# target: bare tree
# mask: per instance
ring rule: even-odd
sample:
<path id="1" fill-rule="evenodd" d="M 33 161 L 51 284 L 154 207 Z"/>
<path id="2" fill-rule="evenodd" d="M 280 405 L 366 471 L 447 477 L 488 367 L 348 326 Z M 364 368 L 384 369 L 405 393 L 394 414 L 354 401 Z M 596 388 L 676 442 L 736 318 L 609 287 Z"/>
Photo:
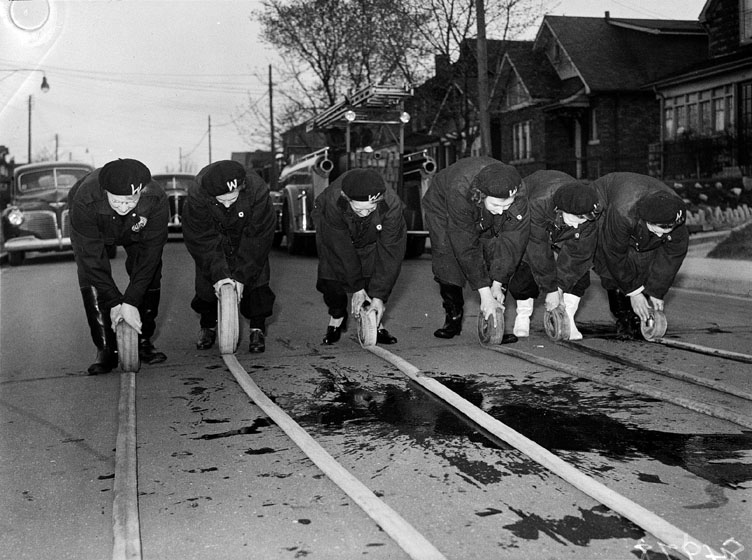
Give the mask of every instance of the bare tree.
<path id="1" fill-rule="evenodd" d="M 261 9 L 251 15 L 262 24 L 262 39 L 279 51 L 283 63 L 274 69 L 275 129 L 281 130 L 289 129 L 342 99 L 349 90 L 354 90 L 371 83 L 396 83 L 413 84 L 422 78 L 420 62 L 425 58 L 425 46 L 413 24 L 415 19 L 406 4 L 397 0 L 263 0 Z M 264 111 L 263 99 L 249 99 L 248 107 L 235 116 L 238 131 L 246 137 L 260 139 L 263 134 L 268 141 L 270 128 L 269 117 Z"/>
<path id="2" fill-rule="evenodd" d="M 289 129 L 342 99 L 348 91 L 372 83 L 404 83 L 416 86 L 428 76 L 432 54 L 453 59 L 451 80 L 435 86 L 434 93 L 439 99 L 435 129 L 454 135 L 468 153 L 477 132 L 477 57 L 467 49 L 476 30 L 474 0 L 262 0 L 262 8 L 251 16 L 262 24 L 262 38 L 282 55 L 283 65 L 274 69 L 275 129 Z M 489 38 L 507 38 L 528 27 L 541 12 L 537 8 L 544 0 L 487 0 L 486 19 Z M 239 131 L 247 137 L 268 138 L 270 127 L 263 99 L 249 99 L 248 107 L 237 118 Z M 492 99 L 496 85 L 492 83 L 490 94 Z"/>
<path id="3" fill-rule="evenodd" d="M 414 4 L 415 25 L 419 30 L 423 39 L 438 59 L 444 61 L 444 75 L 433 81 L 425 90 L 422 104 L 434 113 L 428 133 L 446 136 L 454 140 L 460 155 L 469 155 L 473 144 L 479 133 L 478 121 L 480 109 L 478 102 L 478 62 L 475 38 L 477 34 L 476 0 L 412 0 Z M 490 41 L 498 42 L 514 39 L 534 25 L 543 13 L 547 0 L 486 0 L 485 5 L 486 33 Z M 499 69 L 489 64 L 488 69 L 493 78 L 489 85 L 488 98 L 490 103 L 499 93 Z M 501 56 L 496 56 L 496 64 L 501 63 Z"/>

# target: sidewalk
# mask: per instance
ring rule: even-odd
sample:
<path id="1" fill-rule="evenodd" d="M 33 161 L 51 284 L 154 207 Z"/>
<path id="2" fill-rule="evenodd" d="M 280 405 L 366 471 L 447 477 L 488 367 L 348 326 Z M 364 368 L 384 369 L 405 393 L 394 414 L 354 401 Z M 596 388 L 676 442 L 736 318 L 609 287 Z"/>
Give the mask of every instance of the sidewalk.
<path id="1" fill-rule="evenodd" d="M 705 234 L 695 234 L 690 237 L 690 244 L 689 251 L 680 269 L 674 282 L 673 287 L 697 290 L 727 295 L 733 295 L 752 298 L 752 261 L 705 258 L 707 254 L 731 232 L 725 232 L 709 232 Z"/>

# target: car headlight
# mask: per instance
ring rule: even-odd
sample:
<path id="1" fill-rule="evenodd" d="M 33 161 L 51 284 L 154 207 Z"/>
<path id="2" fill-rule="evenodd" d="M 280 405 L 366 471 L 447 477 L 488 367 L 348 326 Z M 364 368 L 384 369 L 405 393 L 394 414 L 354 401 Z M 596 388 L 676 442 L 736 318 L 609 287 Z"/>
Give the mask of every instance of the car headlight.
<path id="1" fill-rule="evenodd" d="M 20 209 L 14 208 L 8 213 L 7 218 L 8 222 L 12 225 L 16 227 L 20 226 L 24 220 L 24 214 Z"/>

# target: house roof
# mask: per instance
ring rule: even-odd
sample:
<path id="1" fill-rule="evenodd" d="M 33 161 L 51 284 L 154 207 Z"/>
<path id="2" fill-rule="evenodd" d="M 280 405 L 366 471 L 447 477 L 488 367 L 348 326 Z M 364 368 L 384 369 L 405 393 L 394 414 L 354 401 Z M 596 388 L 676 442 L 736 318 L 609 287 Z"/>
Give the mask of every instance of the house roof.
<path id="1" fill-rule="evenodd" d="M 664 87 L 677 84 L 699 80 L 714 76 L 722 76 L 752 70 L 752 48 L 741 49 L 724 56 L 709 58 L 689 66 L 678 72 L 651 83 L 646 84 L 645 87 Z"/>
<path id="2" fill-rule="evenodd" d="M 698 22 L 674 20 L 648 20 L 555 16 L 547 15 L 544 19 L 535 41 L 535 49 L 543 51 L 547 42 L 552 38 L 558 41 L 589 91 L 637 91 L 643 85 L 675 71 L 707 56 L 707 36 Z"/>
<path id="3" fill-rule="evenodd" d="M 519 41 L 512 44 L 506 53 L 505 65 L 510 64 L 527 89 L 533 99 L 545 99 L 559 97 L 562 92 L 562 83 L 551 64 L 542 52 L 534 50 L 534 43 L 530 41 Z M 580 83 L 577 89 L 582 89 L 582 84 Z"/>

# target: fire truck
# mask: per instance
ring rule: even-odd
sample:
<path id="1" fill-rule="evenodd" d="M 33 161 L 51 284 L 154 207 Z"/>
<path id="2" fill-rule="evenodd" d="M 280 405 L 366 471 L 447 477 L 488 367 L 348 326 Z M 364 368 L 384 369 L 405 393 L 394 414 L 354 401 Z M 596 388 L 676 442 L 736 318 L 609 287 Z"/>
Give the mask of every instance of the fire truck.
<path id="1" fill-rule="evenodd" d="M 404 126 L 410 118 L 402 109 L 402 100 L 413 92 L 403 88 L 369 85 L 348 96 L 343 102 L 336 104 L 307 123 L 307 130 L 320 130 L 343 123 L 346 128 L 346 144 L 344 152 L 335 157 L 333 148 L 324 147 L 292 162 L 281 170 L 278 182 L 278 190 L 271 192 L 278 219 L 274 245 L 280 246 L 285 238 L 288 252 L 292 254 L 315 254 L 315 231 L 311 216 L 315 199 L 340 173 L 350 169 L 367 167 L 377 169 L 383 176 L 388 188 L 394 189 L 405 205 L 405 216 L 408 232 L 406 258 L 414 258 L 424 253 L 428 233 L 424 224 L 421 200 L 436 169 L 436 163 L 425 150 L 404 154 Z M 379 149 L 350 150 L 350 127 L 354 124 L 365 124 L 383 127 L 399 126 L 399 138 L 392 134 L 396 141 Z"/>

